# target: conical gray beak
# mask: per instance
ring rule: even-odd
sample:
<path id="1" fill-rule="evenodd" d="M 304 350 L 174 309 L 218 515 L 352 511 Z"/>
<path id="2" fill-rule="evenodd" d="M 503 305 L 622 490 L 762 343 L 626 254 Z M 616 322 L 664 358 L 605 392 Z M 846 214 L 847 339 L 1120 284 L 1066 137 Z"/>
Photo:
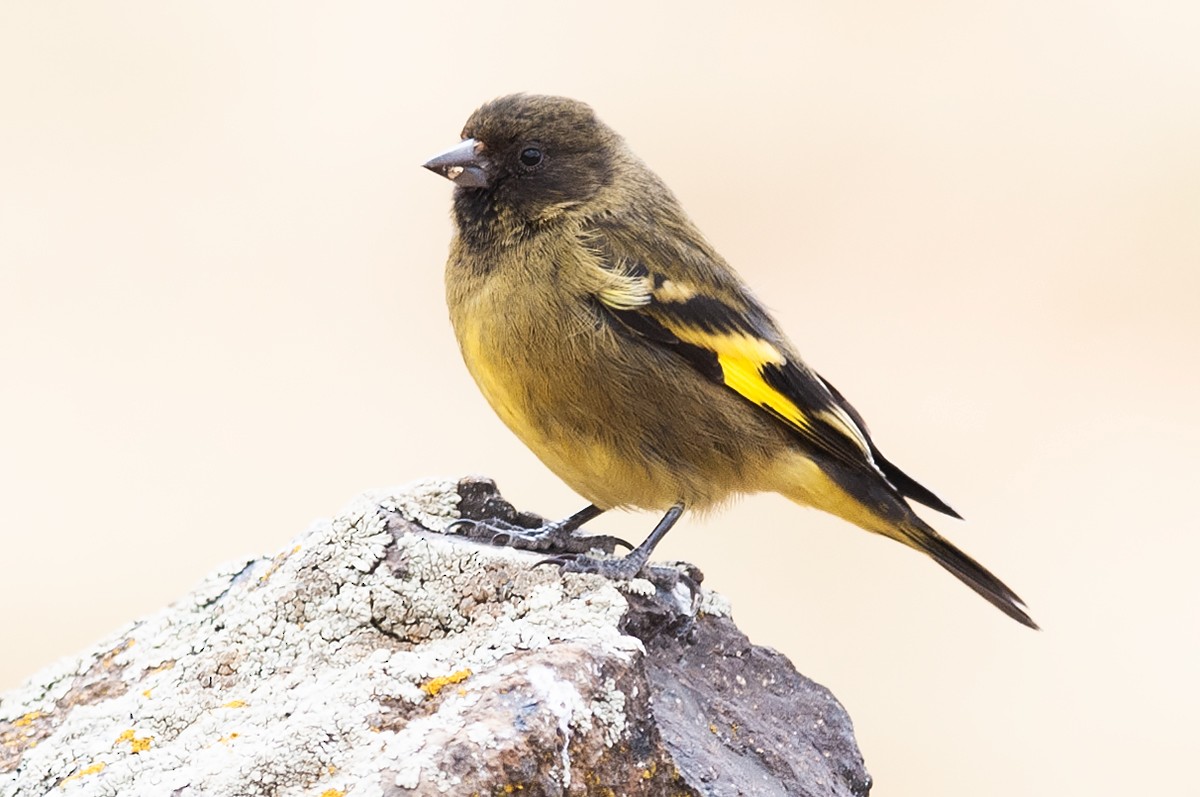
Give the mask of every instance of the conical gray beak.
<path id="1" fill-rule="evenodd" d="M 447 178 L 460 187 L 486 188 L 489 184 L 487 173 L 488 160 L 482 154 L 482 144 L 474 139 L 467 139 L 452 148 L 436 156 L 424 164 L 423 167 Z"/>

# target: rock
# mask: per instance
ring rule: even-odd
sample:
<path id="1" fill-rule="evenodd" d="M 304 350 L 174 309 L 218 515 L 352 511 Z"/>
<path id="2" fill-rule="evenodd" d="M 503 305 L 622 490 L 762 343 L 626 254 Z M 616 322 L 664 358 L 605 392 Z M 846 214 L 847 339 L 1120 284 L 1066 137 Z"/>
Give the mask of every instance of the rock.
<path id="1" fill-rule="evenodd" d="M 846 713 L 828 691 L 796 673 L 784 656 L 750 644 L 731 621 L 723 598 L 700 588 L 698 570 L 680 565 L 675 579 L 621 583 L 532 565 L 540 555 L 483 545 L 441 532 L 460 513 L 515 513 L 487 480 L 419 483 L 397 491 L 362 496 L 332 521 L 318 524 L 273 557 L 244 561 L 219 571 L 178 602 L 131 625 L 74 659 L 58 662 L 0 699 L 0 795 L 318 795 L 322 797 L 428 795 L 865 795 L 871 786 Z"/>

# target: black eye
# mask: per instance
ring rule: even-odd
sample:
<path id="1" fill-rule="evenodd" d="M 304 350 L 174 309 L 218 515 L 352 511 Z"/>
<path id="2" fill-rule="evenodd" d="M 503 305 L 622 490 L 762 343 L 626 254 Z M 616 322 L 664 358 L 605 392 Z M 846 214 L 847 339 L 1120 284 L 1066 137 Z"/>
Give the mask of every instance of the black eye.
<path id="1" fill-rule="evenodd" d="M 536 147 L 527 147 L 520 152 L 519 159 L 522 165 L 529 168 L 535 167 L 541 163 L 543 159 L 543 154 L 542 150 Z"/>

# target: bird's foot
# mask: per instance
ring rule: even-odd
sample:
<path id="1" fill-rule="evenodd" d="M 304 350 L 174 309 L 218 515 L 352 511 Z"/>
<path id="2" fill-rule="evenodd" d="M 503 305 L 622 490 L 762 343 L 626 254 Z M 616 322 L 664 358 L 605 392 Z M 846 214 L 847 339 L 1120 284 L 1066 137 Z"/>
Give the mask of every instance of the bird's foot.
<path id="1" fill-rule="evenodd" d="M 641 544 L 619 559 L 601 559 L 577 553 L 563 553 L 543 560 L 537 565 L 548 564 L 556 565 L 569 572 L 592 573 L 614 580 L 630 580 L 641 574 L 656 546 L 675 523 L 681 515 L 685 506 L 681 503 L 676 503 L 663 517 L 649 535 Z"/>
<path id="2" fill-rule="evenodd" d="M 577 534 L 579 527 L 602 513 L 596 506 L 590 506 L 563 520 L 552 522 L 536 514 L 518 511 L 507 501 L 501 497 L 493 480 L 469 477 L 458 483 L 460 518 L 449 525 L 445 531 L 490 544 L 553 554 L 581 554 L 597 550 L 611 555 L 618 545 L 633 548 L 629 543 L 619 538 L 604 535 L 586 536 Z"/>
<path id="3" fill-rule="evenodd" d="M 636 578 L 645 571 L 657 568 L 646 568 L 649 551 L 633 550 L 621 558 L 608 559 L 587 555 L 587 552 L 563 552 L 536 562 L 536 566 L 549 565 L 556 565 L 563 571 L 568 572 L 597 574 L 611 580 L 626 581 Z"/>
<path id="4" fill-rule="evenodd" d="M 489 518 L 481 520 L 463 519 L 455 521 L 447 528 L 447 532 L 496 545 L 531 551 L 544 552 L 566 557 L 581 556 L 596 550 L 612 555 L 618 545 L 633 549 L 632 545 L 623 539 L 608 535 L 578 535 L 572 526 L 563 521 L 552 522 L 539 518 L 540 523 L 525 525 L 498 518 Z"/>

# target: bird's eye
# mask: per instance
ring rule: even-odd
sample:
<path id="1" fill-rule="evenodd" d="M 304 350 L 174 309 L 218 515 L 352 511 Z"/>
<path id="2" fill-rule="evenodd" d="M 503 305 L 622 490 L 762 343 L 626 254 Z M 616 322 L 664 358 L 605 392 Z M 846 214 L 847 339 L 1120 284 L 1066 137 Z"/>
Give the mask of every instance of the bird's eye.
<path id="1" fill-rule="evenodd" d="M 541 149 L 536 147 L 526 147 L 520 152 L 519 159 L 522 165 L 528 168 L 534 167 L 540 164 L 543 159 L 543 153 Z"/>

